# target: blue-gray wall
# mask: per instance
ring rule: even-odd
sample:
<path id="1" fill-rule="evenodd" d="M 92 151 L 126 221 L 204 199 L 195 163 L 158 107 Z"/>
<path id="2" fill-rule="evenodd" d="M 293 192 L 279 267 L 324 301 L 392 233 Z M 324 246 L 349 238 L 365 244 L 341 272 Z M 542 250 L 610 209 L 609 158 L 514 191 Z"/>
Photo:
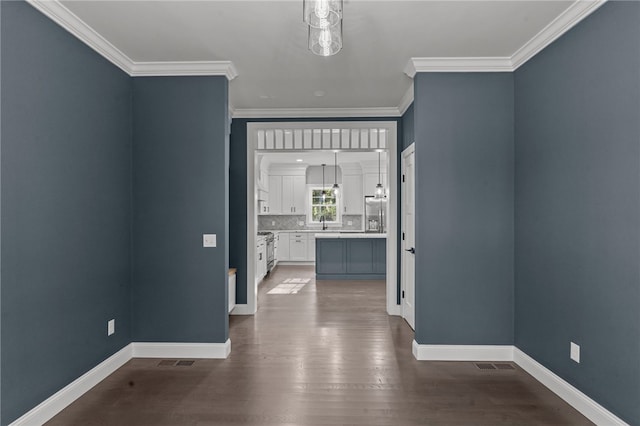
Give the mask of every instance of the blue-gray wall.
<path id="1" fill-rule="evenodd" d="M 415 142 L 415 127 L 414 110 L 414 106 L 412 102 L 405 112 L 402 117 L 402 136 L 399 149 L 400 153 L 410 145 Z"/>
<path id="2" fill-rule="evenodd" d="M 515 340 L 518 347 L 629 423 L 640 424 L 640 129 L 640 2 L 616 2 L 607 4 L 516 71 L 516 259 Z M 569 341 L 581 345 L 581 364 L 575 363 L 569 359 Z"/>
<path id="3" fill-rule="evenodd" d="M 247 122 L 280 122 L 335 121 L 395 121 L 397 125 L 397 146 L 401 146 L 402 136 L 402 122 L 400 117 L 360 118 L 290 118 L 286 119 L 278 118 L 271 119 L 267 118 L 261 119 L 233 119 L 231 124 L 230 163 L 229 173 L 230 179 L 230 224 L 229 231 L 233 237 L 229 242 L 230 258 L 229 256 L 230 266 L 237 268 L 236 280 L 237 284 L 236 302 L 240 304 L 247 304 L 247 278 L 246 274 L 247 268 L 247 231 L 246 227 L 247 219 L 247 177 Z"/>
<path id="4" fill-rule="evenodd" d="M 513 75 L 509 73 L 420 73 L 414 79 L 414 103 L 416 154 L 416 308 L 415 340 L 421 344 L 513 344 L 513 176 L 514 123 L 513 116 Z"/>
<path id="5" fill-rule="evenodd" d="M 133 300 L 134 324 L 133 336 L 136 341 L 184 342 L 225 342 L 228 337 L 227 297 L 228 291 L 228 177 L 229 153 L 227 101 L 228 83 L 226 77 L 154 77 L 133 79 L 134 167 L 133 193 L 134 205 L 134 277 Z M 202 248 L 203 233 L 217 234 L 217 248 Z"/>
<path id="6" fill-rule="evenodd" d="M 3 1 L 1 26 L 2 74 L 1 113 L 2 117 L 1 202 L 2 286 L 1 385 L 3 390 L 1 424 L 8 424 L 129 343 L 131 325 L 130 280 L 131 168 L 131 80 L 127 75 L 26 3 Z M 116 318 L 116 335 L 107 337 L 107 320 Z"/>

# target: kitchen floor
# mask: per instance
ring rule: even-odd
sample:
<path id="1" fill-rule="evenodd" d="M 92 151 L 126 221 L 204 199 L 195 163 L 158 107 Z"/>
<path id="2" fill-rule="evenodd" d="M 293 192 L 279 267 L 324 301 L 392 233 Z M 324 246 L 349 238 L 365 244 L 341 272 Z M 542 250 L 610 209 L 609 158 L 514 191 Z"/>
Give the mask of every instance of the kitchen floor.
<path id="1" fill-rule="evenodd" d="M 580 425 L 590 422 L 518 367 L 509 363 L 488 364 L 493 369 L 481 369 L 471 362 L 418 362 L 411 354 L 412 331 L 401 318 L 388 316 L 385 311 L 385 281 L 315 281 L 313 266 L 279 266 L 259 285 L 259 312 L 254 316 L 232 316 L 230 320 L 231 356 L 224 360 L 187 360 L 133 359 L 50 421 L 50 425 L 419 425 Z"/>

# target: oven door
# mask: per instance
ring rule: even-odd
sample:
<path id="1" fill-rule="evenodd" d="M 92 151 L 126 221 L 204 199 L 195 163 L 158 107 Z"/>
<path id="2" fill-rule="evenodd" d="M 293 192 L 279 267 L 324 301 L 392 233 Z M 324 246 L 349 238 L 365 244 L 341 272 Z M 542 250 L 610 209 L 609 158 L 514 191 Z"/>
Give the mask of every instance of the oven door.
<path id="1" fill-rule="evenodd" d="M 267 271 L 269 271 L 273 268 L 274 264 L 274 242 L 274 240 L 267 241 L 267 251 L 266 255 L 267 267 Z"/>

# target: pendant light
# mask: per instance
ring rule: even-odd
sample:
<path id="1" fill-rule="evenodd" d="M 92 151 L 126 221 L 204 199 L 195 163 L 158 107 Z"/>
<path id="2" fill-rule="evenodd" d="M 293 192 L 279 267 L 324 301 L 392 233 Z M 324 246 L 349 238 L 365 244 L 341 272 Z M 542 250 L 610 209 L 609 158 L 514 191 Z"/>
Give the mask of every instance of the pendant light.
<path id="1" fill-rule="evenodd" d="M 337 151 L 335 151 L 334 154 L 334 183 L 332 187 L 332 190 L 335 197 L 337 197 L 339 192 L 339 186 L 337 182 Z"/>
<path id="2" fill-rule="evenodd" d="M 315 28 L 323 28 L 336 25 L 342 18 L 342 14 L 343 0 L 303 0 L 303 21 L 308 25 Z"/>
<path id="3" fill-rule="evenodd" d="M 383 198 L 384 190 L 384 188 L 381 182 L 381 153 L 379 150 L 378 155 L 378 169 L 379 175 L 378 184 L 376 185 L 375 192 L 375 197 L 378 198 Z"/>

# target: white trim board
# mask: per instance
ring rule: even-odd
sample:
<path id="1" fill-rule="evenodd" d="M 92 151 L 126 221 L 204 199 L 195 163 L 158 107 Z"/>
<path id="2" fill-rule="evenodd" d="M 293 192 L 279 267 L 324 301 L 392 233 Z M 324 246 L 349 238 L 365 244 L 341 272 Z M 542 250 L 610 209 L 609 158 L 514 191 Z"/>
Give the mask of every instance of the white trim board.
<path id="1" fill-rule="evenodd" d="M 628 426 L 628 424 L 603 407 L 595 401 L 542 365 L 513 345 L 427 345 L 419 344 L 414 340 L 412 344 L 412 351 L 415 358 L 421 361 L 510 361 L 514 362 L 529 374 L 594 423 L 598 425 L 615 426 Z"/>
<path id="2" fill-rule="evenodd" d="M 25 0 L 32 6 L 66 30 L 88 46 L 132 77 L 151 76 L 204 76 L 225 76 L 229 81 L 237 77 L 237 72 L 232 62 L 228 61 L 191 61 L 185 62 L 177 61 L 155 62 L 136 62 L 131 59 L 67 8 L 58 0 Z"/>
<path id="3" fill-rule="evenodd" d="M 178 358 L 223 359 L 229 356 L 231 348 L 231 342 L 229 338 L 225 343 L 159 343 L 135 342 L 129 344 L 57 392 L 10 424 L 10 426 L 30 426 L 38 424 L 44 424 L 80 397 L 121 367 L 132 358 Z"/>
<path id="4" fill-rule="evenodd" d="M 510 56 L 497 57 L 414 57 L 409 60 L 404 71 L 411 79 L 419 72 L 513 72 L 596 10 L 604 4 L 607 0 L 576 0 L 561 14 Z"/>
<path id="5" fill-rule="evenodd" d="M 134 342 L 132 354 L 133 358 L 192 358 L 215 359 L 224 359 L 228 357 L 231 351 L 231 342 L 229 338 L 225 343 L 168 343 L 146 342 Z"/>
<path id="6" fill-rule="evenodd" d="M 132 358 L 133 351 L 132 346 L 134 344 L 129 344 L 113 355 L 57 392 L 16 420 L 9 425 L 12 426 L 30 426 L 38 424 L 43 424 L 49 420 L 119 368 Z"/>
<path id="7" fill-rule="evenodd" d="M 513 361 L 513 346 L 509 345 L 431 345 L 419 344 L 414 340 L 412 344 L 412 353 L 417 360 L 432 361 Z"/>

